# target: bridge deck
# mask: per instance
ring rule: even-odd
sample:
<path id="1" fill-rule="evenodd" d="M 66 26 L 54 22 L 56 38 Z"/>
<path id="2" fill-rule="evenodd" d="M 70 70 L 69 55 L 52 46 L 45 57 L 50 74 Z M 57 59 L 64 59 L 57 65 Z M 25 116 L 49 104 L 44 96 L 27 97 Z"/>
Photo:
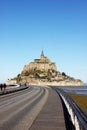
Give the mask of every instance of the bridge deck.
<path id="1" fill-rule="evenodd" d="M 34 122 L 30 129 L 31 130 L 66 130 L 64 117 L 62 104 L 60 99 L 58 95 L 54 90 L 50 89 L 49 90 L 49 96 L 47 101 L 45 105 L 40 113 Z"/>

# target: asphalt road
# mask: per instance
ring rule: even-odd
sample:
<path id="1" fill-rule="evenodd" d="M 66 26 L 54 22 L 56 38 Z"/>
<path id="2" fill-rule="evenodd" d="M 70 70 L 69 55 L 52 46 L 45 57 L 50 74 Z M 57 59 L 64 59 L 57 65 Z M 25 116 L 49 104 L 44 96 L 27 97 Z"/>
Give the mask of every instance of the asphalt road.
<path id="1" fill-rule="evenodd" d="M 47 88 L 39 87 L 29 87 L 29 88 L 24 90 L 9 94 L 5 95 L 1 95 L 0 98 L 0 130 L 29 130 L 29 129 L 39 113 L 43 107 L 47 100 L 48 96 L 49 93 Z"/>

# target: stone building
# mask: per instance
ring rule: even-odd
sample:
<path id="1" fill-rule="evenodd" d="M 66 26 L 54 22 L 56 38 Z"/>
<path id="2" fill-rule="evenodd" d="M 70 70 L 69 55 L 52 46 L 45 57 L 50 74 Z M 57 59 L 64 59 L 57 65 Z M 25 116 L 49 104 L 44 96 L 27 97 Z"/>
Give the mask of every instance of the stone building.
<path id="1" fill-rule="evenodd" d="M 26 73 L 24 72 L 28 71 L 32 69 L 33 71 L 34 69 L 44 71 L 53 70 L 57 71 L 57 68 L 54 62 L 51 62 L 49 58 L 45 56 L 44 55 L 43 49 L 41 53 L 40 59 L 34 59 L 34 62 L 32 62 L 27 65 L 25 65 L 22 73 Z"/>

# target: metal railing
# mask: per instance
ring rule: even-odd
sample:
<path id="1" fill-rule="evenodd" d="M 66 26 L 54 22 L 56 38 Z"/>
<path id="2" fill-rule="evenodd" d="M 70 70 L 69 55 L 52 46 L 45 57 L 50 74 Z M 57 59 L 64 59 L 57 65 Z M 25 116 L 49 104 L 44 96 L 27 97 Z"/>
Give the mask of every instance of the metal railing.
<path id="1" fill-rule="evenodd" d="M 65 93 L 62 89 L 56 88 L 57 93 L 60 95 L 66 107 L 71 119 L 73 126 L 74 124 L 75 130 L 87 130 L 87 114 L 82 111 L 81 109 L 69 95 Z"/>

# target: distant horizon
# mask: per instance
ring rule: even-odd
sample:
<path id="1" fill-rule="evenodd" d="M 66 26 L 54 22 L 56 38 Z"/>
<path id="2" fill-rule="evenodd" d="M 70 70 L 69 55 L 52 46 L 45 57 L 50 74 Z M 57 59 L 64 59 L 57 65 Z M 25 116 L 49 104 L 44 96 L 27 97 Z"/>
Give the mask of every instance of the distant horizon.
<path id="1" fill-rule="evenodd" d="M 74 1 L 66 0 L 59 1 L 55 0 L 35 0 L 31 1 L 27 0 L 17 0 L 13 1 L 9 0 L 0 1 L 0 37 L 0 49 L 1 47 L 0 54 L 0 83 L 2 82 L 6 82 L 6 80 L 14 77 L 21 72 L 24 66 L 25 65 L 29 63 L 34 59 L 39 57 L 41 53 L 41 50 L 44 49 L 44 54 L 54 62 L 56 63 L 57 68 L 60 72 L 64 72 L 68 75 L 75 78 L 76 79 L 80 79 L 84 82 L 87 83 L 87 58 L 86 60 L 87 54 L 87 1 L 83 0 L 72 0 Z"/>

